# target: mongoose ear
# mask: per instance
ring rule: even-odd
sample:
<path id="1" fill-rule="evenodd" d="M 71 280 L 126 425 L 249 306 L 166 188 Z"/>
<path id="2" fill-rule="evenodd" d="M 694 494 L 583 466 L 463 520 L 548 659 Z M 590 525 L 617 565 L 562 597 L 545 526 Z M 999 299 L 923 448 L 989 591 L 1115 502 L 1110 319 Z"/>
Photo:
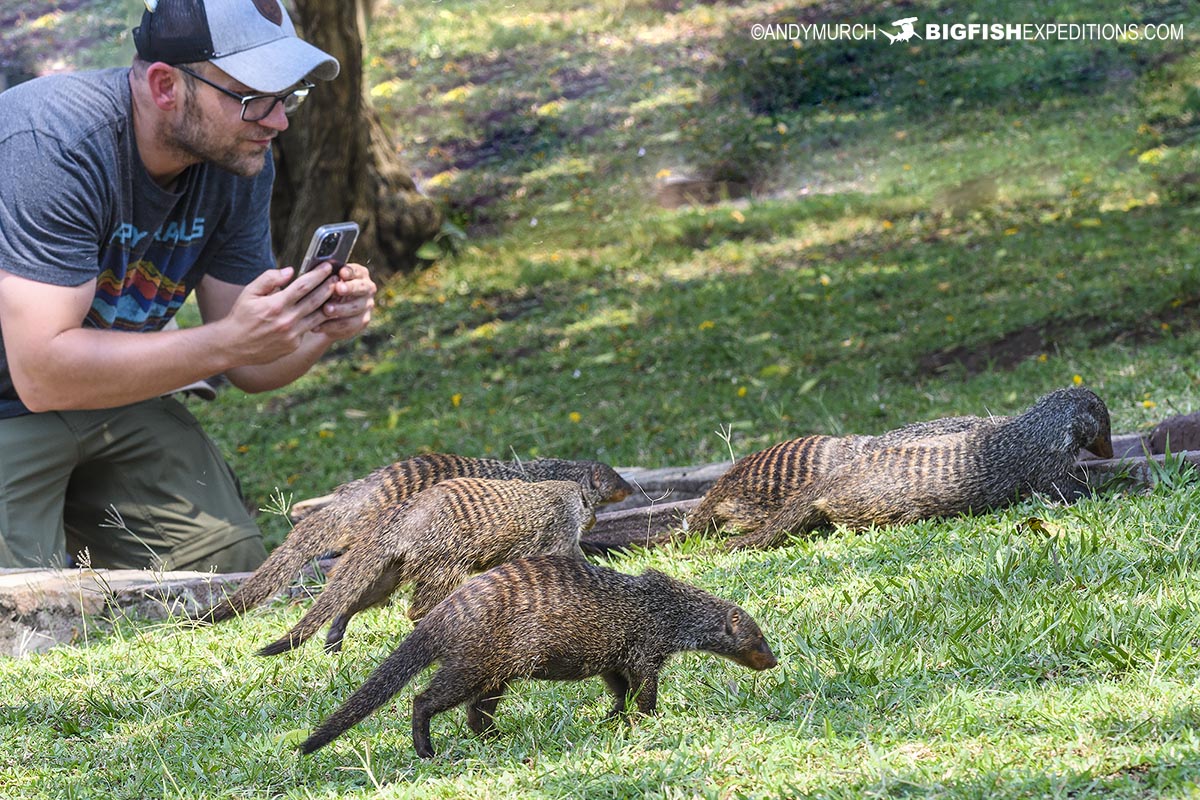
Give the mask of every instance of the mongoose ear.
<path id="1" fill-rule="evenodd" d="M 740 615 L 737 609 L 731 609 L 726 616 L 725 627 L 725 633 L 731 636 L 735 634 L 740 624 Z"/>

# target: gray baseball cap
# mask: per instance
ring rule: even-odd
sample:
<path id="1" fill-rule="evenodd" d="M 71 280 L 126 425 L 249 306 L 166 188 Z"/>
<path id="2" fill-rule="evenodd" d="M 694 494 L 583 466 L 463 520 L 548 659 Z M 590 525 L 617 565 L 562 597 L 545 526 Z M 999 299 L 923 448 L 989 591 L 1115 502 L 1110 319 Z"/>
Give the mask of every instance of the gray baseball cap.
<path id="1" fill-rule="evenodd" d="M 291 21 L 279 0 L 145 0 L 146 10 L 133 35 L 138 54 L 143 60 L 174 65 L 208 61 L 238 81 L 259 92 L 279 93 L 306 78 L 330 80 L 337 76 L 340 66 L 334 57 L 299 38 Z"/>

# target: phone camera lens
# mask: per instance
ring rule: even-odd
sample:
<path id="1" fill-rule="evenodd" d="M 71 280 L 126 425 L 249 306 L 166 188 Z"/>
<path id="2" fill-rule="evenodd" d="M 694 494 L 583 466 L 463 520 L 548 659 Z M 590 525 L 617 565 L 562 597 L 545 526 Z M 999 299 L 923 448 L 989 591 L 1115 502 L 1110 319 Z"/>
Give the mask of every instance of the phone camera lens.
<path id="1" fill-rule="evenodd" d="M 322 239 L 317 251 L 316 256 L 318 259 L 327 257 L 333 254 L 341 237 L 339 233 L 329 233 Z"/>

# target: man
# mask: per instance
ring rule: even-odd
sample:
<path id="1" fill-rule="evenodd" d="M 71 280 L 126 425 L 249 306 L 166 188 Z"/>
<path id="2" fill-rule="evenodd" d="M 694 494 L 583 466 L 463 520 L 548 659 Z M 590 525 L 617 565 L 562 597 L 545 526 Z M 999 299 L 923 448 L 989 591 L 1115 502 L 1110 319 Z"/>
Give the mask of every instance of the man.
<path id="1" fill-rule="evenodd" d="M 294 280 L 293 268 L 275 269 L 269 239 L 272 140 L 289 126 L 286 115 L 313 86 L 309 79 L 332 80 L 340 69 L 336 59 L 299 39 L 279 0 L 146 0 L 133 67 L 39 78 L 0 95 L 0 567 L 61 565 L 85 547 L 93 566 L 250 570 L 265 557 L 260 533 L 244 507 L 235 477 L 188 410 L 164 393 L 219 372 L 244 391 L 259 392 L 286 385 L 306 372 L 334 342 L 357 335 L 369 322 L 376 287 L 362 265 L 322 266 Z M 193 289 L 204 324 L 191 328 L 162 330 Z"/>

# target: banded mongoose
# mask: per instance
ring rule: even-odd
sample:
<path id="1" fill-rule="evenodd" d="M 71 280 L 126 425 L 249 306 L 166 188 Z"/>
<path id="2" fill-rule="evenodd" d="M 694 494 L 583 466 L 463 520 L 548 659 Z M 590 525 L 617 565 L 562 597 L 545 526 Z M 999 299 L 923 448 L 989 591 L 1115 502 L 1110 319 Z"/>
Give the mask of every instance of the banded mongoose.
<path id="1" fill-rule="evenodd" d="M 600 675 L 615 699 L 609 717 L 624 714 L 629 695 L 645 715 L 656 711 L 659 671 L 676 652 L 700 650 L 721 655 L 752 669 L 765 671 L 778 663 L 754 619 L 739 606 L 653 570 L 634 577 L 576 559 L 551 555 L 514 560 L 469 580 L 433 609 L 363 683 L 300 747 L 305 754 L 314 752 L 380 707 L 430 664 L 440 663 L 427 688 L 413 700 L 412 728 L 415 751 L 422 757 L 433 757 L 429 721 L 435 715 L 466 702 L 468 726 L 479 736 L 492 732 L 496 708 L 511 681 L 520 678 L 577 680 Z"/>
<path id="2" fill-rule="evenodd" d="M 752 533 L 781 508 L 785 498 L 866 451 L 913 440 L 963 431 L 986 421 L 981 417 L 965 416 L 914 423 L 878 436 L 850 435 L 845 436 L 811 435 L 786 441 L 738 459 L 705 494 L 699 505 L 686 518 L 686 530 L 690 533 L 704 533 L 720 527 L 734 528 L 744 533 Z"/>
<path id="3" fill-rule="evenodd" d="M 1072 471 L 1082 447 L 1106 459 L 1112 455 L 1109 413 L 1103 401 L 1088 388 L 1075 387 L 1049 392 L 1021 415 L 983 420 L 961 431 L 870 448 L 789 496 L 780 509 L 755 532 L 731 541 L 732 548 L 778 546 L 789 532 L 804 533 L 820 527 L 838 524 L 857 529 L 1001 508 L 1035 492 L 1072 497 L 1081 489 L 1081 478 Z"/>
<path id="4" fill-rule="evenodd" d="M 529 480 L 571 480 L 577 482 L 594 495 L 594 504 L 620 501 L 632 493 L 632 488 L 615 470 L 603 463 L 583 460 L 541 459 L 508 462 L 500 460 L 434 453 L 414 457 L 377 469 L 365 477 L 340 486 L 329 504 L 311 513 L 298 523 L 285 540 L 232 595 L 196 615 L 198 622 L 215 623 L 228 619 L 262 603 L 294 578 L 309 561 L 329 552 L 344 552 L 350 549 L 364 521 L 376 518 L 413 495 L 442 481 L 462 477 Z"/>
<path id="5" fill-rule="evenodd" d="M 325 650 L 339 651 L 347 622 L 360 610 L 386 602 L 401 583 L 412 583 L 413 588 L 407 614 L 416 621 L 471 576 L 517 557 L 544 554 L 561 554 L 584 558 L 579 543 L 580 532 L 595 524 L 593 496 L 574 481 L 530 481 L 458 478 L 438 483 L 375 518 L 364 519 L 353 546 L 337 563 L 310 609 L 288 634 L 260 650 L 259 655 L 272 655 L 298 647 L 331 619 Z"/>

